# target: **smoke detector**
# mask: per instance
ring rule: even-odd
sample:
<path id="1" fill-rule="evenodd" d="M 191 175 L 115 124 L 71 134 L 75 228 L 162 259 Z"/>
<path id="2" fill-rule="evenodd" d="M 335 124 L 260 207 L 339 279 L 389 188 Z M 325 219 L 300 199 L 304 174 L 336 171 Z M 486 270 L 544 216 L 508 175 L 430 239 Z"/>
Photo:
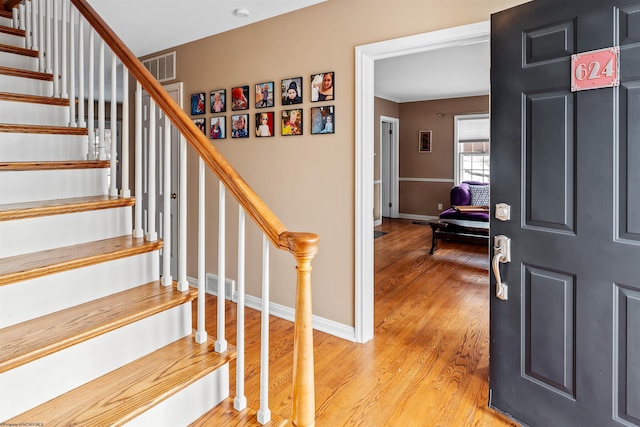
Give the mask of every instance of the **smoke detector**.
<path id="1" fill-rule="evenodd" d="M 238 8 L 233 11 L 233 14 L 238 17 L 244 18 L 249 16 L 250 14 L 249 10 L 245 8 Z"/>

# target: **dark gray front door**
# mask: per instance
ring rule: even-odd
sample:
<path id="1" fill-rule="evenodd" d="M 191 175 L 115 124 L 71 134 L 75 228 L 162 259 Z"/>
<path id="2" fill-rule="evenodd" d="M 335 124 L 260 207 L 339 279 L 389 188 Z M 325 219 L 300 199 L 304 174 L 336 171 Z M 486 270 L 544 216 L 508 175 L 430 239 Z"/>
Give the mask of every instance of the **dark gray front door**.
<path id="1" fill-rule="evenodd" d="M 538 0 L 492 15 L 491 80 L 491 202 L 511 204 L 511 219 L 505 222 L 491 218 L 491 235 L 507 235 L 511 240 L 511 263 L 499 264 L 503 280 L 508 286 L 508 300 L 497 299 L 493 273 L 491 297 L 490 405 L 530 426 L 619 426 L 640 425 L 640 1 L 596 0 Z M 571 92 L 571 54 L 620 46 L 620 86 Z"/>

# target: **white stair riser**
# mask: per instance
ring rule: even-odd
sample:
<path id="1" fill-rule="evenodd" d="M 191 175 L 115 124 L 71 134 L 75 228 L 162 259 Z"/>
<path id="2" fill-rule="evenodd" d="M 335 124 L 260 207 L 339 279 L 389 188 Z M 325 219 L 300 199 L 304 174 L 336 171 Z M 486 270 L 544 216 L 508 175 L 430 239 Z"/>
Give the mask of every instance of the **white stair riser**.
<path id="1" fill-rule="evenodd" d="M 169 426 L 184 426 L 188 425 L 210 410 L 229 396 L 229 368 L 228 363 L 223 366 L 140 415 L 124 425 L 128 427 Z"/>
<path id="2" fill-rule="evenodd" d="M 0 287 L 0 328 L 5 327 L 35 318 L 139 286 L 159 279 L 159 273 L 160 269 L 158 251 L 151 252 L 124 258 L 27 280 Z"/>
<path id="3" fill-rule="evenodd" d="M 59 126 L 68 126 L 69 122 L 69 106 L 62 106 L 21 102 L 6 101 L 0 100 L 0 116 L 3 123 L 24 124 Z"/>
<path id="4" fill-rule="evenodd" d="M 112 208 L 58 215 L 54 215 L 0 222 L 0 234 L 2 238 L 0 245 L 0 257 L 7 257 L 99 240 L 131 234 L 132 228 L 131 207 Z"/>
<path id="5" fill-rule="evenodd" d="M 0 17 L 0 25 L 8 27 L 13 28 L 13 22 L 12 18 Z"/>
<path id="6" fill-rule="evenodd" d="M 0 33 L 0 44 L 1 44 L 20 47 L 25 47 L 25 37 L 21 36 L 14 35 L 12 34 Z"/>
<path id="7" fill-rule="evenodd" d="M 137 359 L 191 333 L 191 302 L 172 309 L 168 310 L 42 358 L 0 374 L 0 419 L 4 420 L 16 416 L 30 408 L 40 404 Z"/>
<path id="8" fill-rule="evenodd" d="M 9 91 L 13 93 L 43 96 L 52 96 L 53 92 L 53 82 L 49 81 L 34 79 L 23 77 L 4 75 L 0 75 L 0 90 L 5 92 Z M 5 65 L 0 62 L 0 65 Z"/>
<path id="9" fill-rule="evenodd" d="M 38 71 L 38 58 L 34 58 L 29 56 L 6 52 L 0 52 L 0 64 L 5 67 L 16 68 L 24 70 L 33 71 Z"/>
<path id="10" fill-rule="evenodd" d="M 87 136 L 67 135 L 31 134 L 19 133 L 4 133 L 0 135 L 0 159 L 5 162 L 28 161 L 39 161 L 86 160 L 88 151 Z"/>
<path id="11" fill-rule="evenodd" d="M 17 203 L 38 200 L 47 200 L 100 195 L 108 194 L 108 171 L 104 169 L 72 169 L 67 170 L 21 171 L 0 171 L 0 204 Z"/>

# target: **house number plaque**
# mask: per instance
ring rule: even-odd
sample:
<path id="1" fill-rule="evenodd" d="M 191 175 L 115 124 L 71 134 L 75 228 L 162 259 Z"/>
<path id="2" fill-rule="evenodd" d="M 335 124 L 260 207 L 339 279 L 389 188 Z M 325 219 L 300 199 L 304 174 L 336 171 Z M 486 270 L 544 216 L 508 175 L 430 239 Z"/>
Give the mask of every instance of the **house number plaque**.
<path id="1" fill-rule="evenodd" d="M 619 86 L 619 46 L 571 55 L 571 91 L 577 91 L 607 87 Z"/>

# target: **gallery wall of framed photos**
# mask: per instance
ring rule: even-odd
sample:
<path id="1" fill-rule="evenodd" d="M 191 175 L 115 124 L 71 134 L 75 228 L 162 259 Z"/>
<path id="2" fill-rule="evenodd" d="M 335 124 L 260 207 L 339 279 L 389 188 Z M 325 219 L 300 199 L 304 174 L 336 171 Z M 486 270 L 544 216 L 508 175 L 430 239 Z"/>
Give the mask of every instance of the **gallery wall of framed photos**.
<path id="1" fill-rule="evenodd" d="M 208 92 L 199 92 L 191 94 L 191 115 L 194 122 L 203 133 L 213 140 L 230 139 L 247 139 L 280 136 L 295 136 L 304 135 L 305 131 L 312 135 L 336 134 L 335 106 L 330 102 L 335 100 L 335 71 L 310 74 L 307 81 L 303 76 L 294 76 L 278 80 L 270 80 L 224 88 L 212 89 Z"/>

